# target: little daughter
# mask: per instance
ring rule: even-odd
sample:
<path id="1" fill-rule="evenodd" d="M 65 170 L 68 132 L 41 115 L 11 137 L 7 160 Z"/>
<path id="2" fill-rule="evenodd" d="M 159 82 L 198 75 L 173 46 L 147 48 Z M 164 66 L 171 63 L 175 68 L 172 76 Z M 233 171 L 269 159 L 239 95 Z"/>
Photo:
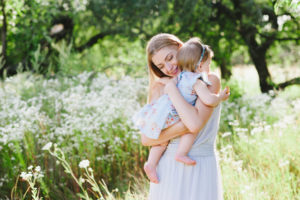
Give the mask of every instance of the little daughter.
<path id="1" fill-rule="evenodd" d="M 206 106 L 217 106 L 222 101 L 227 99 L 229 95 L 229 88 L 224 89 L 219 95 L 211 93 L 207 87 L 212 84 L 208 81 L 209 67 L 213 53 L 211 49 L 206 45 L 201 44 L 199 38 L 192 38 L 182 45 L 177 54 L 177 61 L 181 71 L 177 78 L 177 86 L 184 99 L 190 104 L 194 105 L 198 96 Z M 179 121 L 180 119 L 167 94 L 165 94 L 155 101 L 144 106 L 133 118 L 135 124 L 140 131 L 148 137 L 154 139 L 158 138 L 162 130 L 169 127 Z M 151 182 L 158 183 L 158 179 L 156 173 L 156 166 L 161 156 L 165 150 L 167 146 L 162 145 L 151 147 L 148 160 L 145 164 L 144 169 Z M 197 135 L 197 134 L 188 133 L 182 136 L 181 137 L 177 152 L 175 158 L 178 161 L 188 165 L 194 165 L 197 163 L 187 156 L 188 153 Z M 201 73 L 195 73 L 196 70 Z"/>

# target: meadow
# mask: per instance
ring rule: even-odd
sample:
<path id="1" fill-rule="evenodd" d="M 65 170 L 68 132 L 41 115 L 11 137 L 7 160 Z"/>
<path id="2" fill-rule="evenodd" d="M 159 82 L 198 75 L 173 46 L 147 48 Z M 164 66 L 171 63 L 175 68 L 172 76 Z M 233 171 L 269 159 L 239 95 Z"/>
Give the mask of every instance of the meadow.
<path id="1" fill-rule="evenodd" d="M 149 183 L 143 171 L 143 166 L 148 156 L 149 148 L 141 145 L 139 132 L 133 128 L 132 117 L 146 102 L 148 85 L 147 74 L 146 44 L 153 35 L 162 32 L 173 33 L 185 41 L 192 36 L 200 37 L 202 41 L 212 47 L 215 54 L 211 66 L 212 70 L 220 75 L 220 67 L 226 80 L 222 80 L 222 87 L 229 86 L 231 90 L 230 98 L 222 104 L 222 111 L 217 141 L 217 155 L 221 170 L 225 200 L 300 200 L 300 84 L 287 87 L 283 90 L 266 91 L 270 88 L 277 88 L 281 83 L 300 76 L 299 14 L 300 0 L 263 1 L 259 0 L 193 1 L 131 1 L 63 0 L 5 1 L 1 0 L 0 8 L 1 43 L 0 68 L 0 200 L 74 200 L 147 200 Z M 259 86 L 258 74 L 263 77 Z M 271 73 L 270 77 L 265 68 Z"/>
<path id="2" fill-rule="evenodd" d="M 126 76 L 121 79 L 113 78 L 99 72 L 83 72 L 73 76 L 59 76 L 52 78 L 45 78 L 41 75 L 25 72 L 9 78 L 1 82 L 0 93 L 0 121 L 1 125 L 0 130 L 0 199 L 32 199 L 35 187 L 37 196 L 47 199 L 78 199 L 78 193 L 84 199 L 100 199 L 101 192 L 104 199 L 146 199 L 148 183 L 141 169 L 147 156 L 148 148 L 141 146 L 138 132 L 132 128 L 131 116 L 146 102 L 147 79 Z M 223 103 L 219 134 L 217 140 L 217 145 L 219 160 L 222 172 L 225 199 L 300 199 L 300 148 L 299 144 L 300 140 L 300 90 L 299 86 L 292 86 L 283 91 L 272 91 L 268 94 L 259 94 L 258 89 L 257 78 L 252 66 L 240 66 L 235 69 L 233 77 L 227 82 L 222 84 L 231 86 L 231 96 L 229 100 Z M 99 186 L 99 193 L 95 192 L 86 175 L 89 171 L 93 173 L 92 177 Z M 72 173 L 65 168 L 67 162 Z M 26 180 L 34 182 L 33 187 Z M 77 183 L 74 177 L 82 182 Z M 247 73 L 246 79 L 242 73 Z M 82 163 L 88 164 L 82 167 Z M 56 151 L 56 156 L 52 153 Z M 65 161 L 61 160 L 63 156 Z"/>

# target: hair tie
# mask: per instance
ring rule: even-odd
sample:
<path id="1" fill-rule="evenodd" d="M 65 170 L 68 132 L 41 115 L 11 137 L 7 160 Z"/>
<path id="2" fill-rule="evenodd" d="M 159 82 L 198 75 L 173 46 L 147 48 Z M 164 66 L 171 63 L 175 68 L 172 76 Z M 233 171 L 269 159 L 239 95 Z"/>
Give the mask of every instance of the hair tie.
<path id="1" fill-rule="evenodd" d="M 202 51 L 201 56 L 195 67 L 195 71 L 197 68 L 200 64 L 204 56 L 205 48 L 202 44 L 201 47 L 202 45 Z"/>

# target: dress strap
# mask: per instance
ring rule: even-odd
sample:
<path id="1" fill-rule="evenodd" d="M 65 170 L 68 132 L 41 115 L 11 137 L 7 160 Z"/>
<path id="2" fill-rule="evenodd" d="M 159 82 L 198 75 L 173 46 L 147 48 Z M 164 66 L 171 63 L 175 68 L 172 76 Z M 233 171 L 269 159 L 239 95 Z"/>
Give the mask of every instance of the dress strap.
<path id="1" fill-rule="evenodd" d="M 205 84 L 210 86 L 211 85 L 213 84 L 208 80 L 208 76 L 207 73 L 203 72 L 202 72 L 200 77 L 199 75 L 199 79 L 203 81 Z"/>
<path id="2" fill-rule="evenodd" d="M 184 72 L 183 70 L 181 73 L 180 71 L 180 73 L 177 77 L 177 82 L 176 86 L 178 87 L 178 85 L 182 78 L 182 76 Z"/>

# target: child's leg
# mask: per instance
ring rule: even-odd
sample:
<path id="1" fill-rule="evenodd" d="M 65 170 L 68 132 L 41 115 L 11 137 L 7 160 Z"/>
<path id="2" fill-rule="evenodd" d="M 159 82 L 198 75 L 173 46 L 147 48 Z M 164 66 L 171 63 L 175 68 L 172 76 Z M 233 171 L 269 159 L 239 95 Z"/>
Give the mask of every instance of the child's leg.
<path id="1" fill-rule="evenodd" d="M 197 134 L 188 133 L 181 136 L 180 141 L 175 158 L 176 161 L 181 162 L 188 165 L 195 165 L 196 163 L 197 162 L 193 160 L 189 157 L 187 155 L 193 144 Z"/>
<path id="2" fill-rule="evenodd" d="M 144 169 L 148 178 L 149 178 L 151 182 L 156 183 L 158 183 L 158 178 L 156 172 L 156 167 L 159 161 L 167 146 L 167 142 L 166 144 L 164 144 L 156 146 L 152 146 L 149 153 L 148 160 L 145 164 L 144 167 Z"/>

